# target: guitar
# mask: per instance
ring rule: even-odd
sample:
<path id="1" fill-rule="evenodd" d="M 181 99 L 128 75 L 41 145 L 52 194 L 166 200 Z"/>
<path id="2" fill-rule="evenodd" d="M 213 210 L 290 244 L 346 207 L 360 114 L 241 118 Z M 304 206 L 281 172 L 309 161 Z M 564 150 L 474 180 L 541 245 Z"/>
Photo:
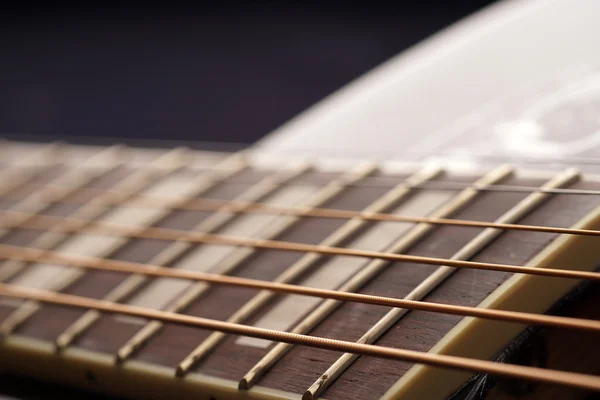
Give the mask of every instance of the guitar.
<path id="1" fill-rule="evenodd" d="M 589 398 L 600 391 L 598 355 L 595 343 L 600 334 L 597 247 L 600 225 L 600 180 L 598 176 L 599 55 L 593 49 L 600 4 L 595 1 L 512 1 L 493 6 L 382 66 L 301 115 L 247 150 L 233 153 L 179 148 L 161 149 L 5 142 L 2 147 L 0 197 L 0 371 L 130 398 L 361 399 Z"/>

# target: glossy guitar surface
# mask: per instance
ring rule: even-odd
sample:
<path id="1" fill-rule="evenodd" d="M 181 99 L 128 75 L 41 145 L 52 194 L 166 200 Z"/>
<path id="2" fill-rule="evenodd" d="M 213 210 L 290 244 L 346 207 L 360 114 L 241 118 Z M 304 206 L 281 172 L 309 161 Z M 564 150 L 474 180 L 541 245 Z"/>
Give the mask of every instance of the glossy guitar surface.
<path id="1" fill-rule="evenodd" d="M 75 308 L 30 296 L 28 302 L 5 291 L 0 304 L 0 368 L 103 392 L 137 398 L 316 398 L 475 398 L 484 394 L 496 398 L 584 398 L 599 385 L 595 353 L 586 351 L 600 331 L 596 323 L 596 231 L 599 227 L 600 55 L 598 49 L 600 2 L 508 1 L 489 8 L 390 61 L 305 112 L 246 151 L 234 154 L 206 151 L 123 149 L 116 147 L 35 146 L 8 142 L 4 148 L 3 221 L 0 274 L 3 291 L 17 285 L 159 311 L 151 322 L 146 314 L 112 315 L 99 302 Z M 33 256 L 16 247 L 48 250 L 40 256 L 94 257 L 128 265 L 197 273 L 195 283 L 176 275 L 157 277 L 105 270 L 90 271 L 46 259 L 24 262 L 22 257 Z M 465 307 L 460 313 L 397 307 L 394 298 Z M 244 282 L 267 282 L 267 288 L 237 287 L 200 278 L 203 274 L 238 277 Z M 281 336 L 291 343 L 276 343 L 283 332 L 334 339 L 328 350 L 316 349 L 310 338 Z M 322 290 L 312 295 L 275 291 L 272 282 Z M 337 291 L 362 294 L 355 301 L 342 303 L 324 295 Z M 519 313 L 520 323 L 502 321 L 496 310 Z M 185 327 L 168 319 L 171 312 L 191 316 Z M 209 329 L 197 317 L 233 323 Z M 553 315 L 535 319 L 549 310 L 578 319 L 565 322 Z M 483 227 L 454 226 L 446 220 L 484 223 Z M 373 344 L 390 352 L 383 358 L 373 357 Z M 577 375 L 547 373 L 549 369 L 570 370 Z M 381 297 L 378 305 L 366 302 L 369 294 Z M 572 331 L 555 326 L 568 323 L 579 326 Z M 527 369 L 512 368 L 505 361 L 524 364 Z M 489 378 L 498 374 L 510 378 L 505 382 Z M 557 227 L 568 231 L 542 231 L 542 227 Z M 357 347 L 360 357 L 342 351 Z M 196 230 L 210 235 L 189 237 Z M 530 268 L 517 274 L 514 266 Z M 446 355 L 459 357 L 455 364 Z"/>

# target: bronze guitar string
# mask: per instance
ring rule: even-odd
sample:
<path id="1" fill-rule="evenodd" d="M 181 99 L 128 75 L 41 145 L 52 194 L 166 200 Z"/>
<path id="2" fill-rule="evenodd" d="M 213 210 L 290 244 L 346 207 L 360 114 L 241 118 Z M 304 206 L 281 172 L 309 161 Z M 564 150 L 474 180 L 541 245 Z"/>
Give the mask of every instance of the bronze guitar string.
<path id="1" fill-rule="evenodd" d="M 21 223 L 13 224 L 0 223 L 0 228 L 15 228 L 39 230 L 47 230 L 59 223 L 64 223 L 60 229 L 60 233 L 92 233 L 106 235 L 116 235 L 127 237 L 167 240 L 176 240 L 186 242 L 249 247 L 261 249 L 289 251 L 305 253 L 311 252 L 331 256 L 346 256 L 406 262 L 431 265 L 443 265 L 458 268 L 467 268 L 515 273 L 576 279 L 600 280 L 600 272 L 577 271 L 568 269 L 538 268 L 505 264 L 457 260 L 450 259 L 354 249 L 308 244 L 267 239 L 256 239 L 226 235 L 197 232 L 192 232 L 167 228 L 133 226 L 110 223 L 80 218 L 45 216 L 27 214 L 31 219 Z M 0 217 L 11 216 L 13 212 L 0 212 Z M 23 213 L 14 213 L 15 216 Z"/>
<path id="2" fill-rule="evenodd" d="M 359 181 L 342 183 L 344 187 L 380 188 L 382 187 L 386 188 L 399 183 L 405 183 L 412 188 L 419 189 L 442 190 L 459 190 L 469 188 L 484 192 L 532 193 L 536 193 L 577 195 L 581 195 L 600 196 L 600 190 L 584 189 L 556 188 L 543 188 L 536 186 L 524 186 L 504 184 L 479 185 L 472 183 L 431 179 L 426 182 L 412 184 L 407 181 L 388 176 L 366 176 Z M 79 199 L 89 199 L 97 196 L 99 191 L 105 191 L 105 190 L 86 188 L 81 188 L 70 194 L 71 201 L 84 201 Z M 19 198 L 19 190 L 26 190 L 32 187 L 60 190 L 64 190 L 63 187 L 50 184 L 42 185 L 24 183 L 20 188 L 4 196 L 10 198 Z M 295 186 L 304 185 L 304 183 L 289 182 L 288 186 Z M 239 179 L 238 183 L 250 183 Z M 51 201 L 51 195 L 47 195 L 48 199 L 45 201 Z M 219 171 L 219 169 L 214 168 L 209 171 Z M 0 189 L 6 184 L 0 183 Z M 145 196 L 137 194 L 141 197 Z"/>
<path id="3" fill-rule="evenodd" d="M 214 210 L 215 207 L 225 207 L 227 212 L 254 212 L 275 213 L 284 215 L 311 216 L 329 218 L 340 218 L 344 219 L 355 218 L 362 218 L 366 220 L 381 221 L 392 221 L 396 220 L 400 222 L 421 222 L 442 225 L 450 225 L 465 226 L 486 228 L 509 229 L 543 232 L 564 234 L 585 235 L 596 236 L 600 235 L 600 231 L 588 230 L 576 230 L 564 228 L 540 227 L 529 225 L 496 224 L 474 221 L 466 221 L 446 219 L 416 218 L 409 219 L 401 216 L 390 216 L 398 219 L 388 219 L 388 214 L 382 213 L 370 215 L 361 215 L 357 212 L 351 212 L 349 213 L 343 210 L 322 209 L 306 210 L 299 208 L 291 208 L 267 206 L 261 203 L 226 202 L 222 202 L 216 203 L 212 200 L 208 199 L 198 199 L 198 203 L 191 202 L 192 207 L 207 207 L 203 210 L 209 211 Z M 517 192 L 542 192 L 560 194 L 574 194 L 595 195 L 600 194 L 600 191 L 579 190 L 561 189 L 556 190 L 552 189 L 546 190 L 534 187 L 530 188 L 516 186 L 512 187 L 508 185 L 496 185 L 488 191 L 511 191 L 513 190 Z M 139 234 L 144 234 L 145 231 L 149 230 L 159 236 L 163 235 L 163 238 L 169 240 L 177 234 L 182 232 L 173 232 L 173 230 L 168 230 L 172 232 L 166 232 L 162 229 L 158 231 L 154 230 L 154 228 L 136 227 L 128 226 L 121 226 L 122 229 L 131 231 L 125 236 L 136 237 L 141 237 L 136 235 L 134 231 L 137 229 Z M 276 248 L 274 247 L 267 247 L 280 244 L 284 246 L 283 250 L 296 251 L 307 251 L 305 250 L 301 250 L 296 247 L 294 243 L 287 244 L 284 242 L 279 243 L 276 241 L 259 241 L 264 242 L 262 245 L 268 246 L 263 248 Z M 450 182 L 438 182 L 446 187 L 444 188 L 451 189 L 471 187 L 478 190 L 485 191 L 489 188 L 482 188 L 480 189 L 472 185 Z M 106 234 L 119 234 L 117 231 L 112 229 L 116 226 L 109 226 L 105 224 L 95 225 L 90 227 L 90 231 L 94 231 L 94 229 L 98 229 L 101 233 L 106 232 Z M 240 238 L 222 237 L 225 241 L 230 240 L 237 241 L 234 245 L 244 246 L 246 245 L 261 248 L 259 243 L 251 244 L 251 238 L 250 242 L 245 238 Z M 145 202 L 151 207 L 153 201 L 161 201 L 160 198 L 150 197 L 139 196 L 140 200 L 137 200 L 141 203 Z M 264 282 L 258 281 L 256 282 L 242 282 L 240 286 L 247 285 L 256 285 L 255 288 L 263 288 L 269 290 L 269 288 L 262 286 Z M 415 185 L 416 188 L 428 188 L 443 189 L 442 187 L 437 187 L 437 182 L 434 182 L 422 185 Z M 586 327 L 580 328 L 573 325 L 572 327 L 568 321 L 566 325 L 552 325 L 551 321 L 550 326 L 556 326 L 569 327 L 577 329 L 589 329 L 595 332 L 597 328 L 592 328 Z M 299 288 L 300 292 L 287 291 L 290 293 L 297 293 L 309 295 L 317 295 L 306 292 L 302 292 L 306 289 L 300 286 L 295 286 L 295 288 Z M 523 319 L 515 319 L 514 322 L 530 323 L 534 324 L 537 323 L 530 319 L 527 320 Z M 565 276 L 570 278 L 599 279 L 597 277 L 569 276 Z M 357 299 L 353 300 L 337 297 L 330 297 L 339 299 L 343 301 L 356 301 L 367 300 L 365 299 Z M 322 254 L 334 255 L 338 253 L 328 252 L 331 249 L 323 249 Z M 38 258 L 40 260 L 45 259 L 42 257 L 49 257 L 53 254 L 45 251 L 43 256 Z M 201 243 L 207 243 L 195 238 L 191 237 L 189 241 Z M 162 201 L 172 202 L 177 200 L 172 198 L 163 198 Z M 389 303 L 400 307 L 411 308 L 407 305 L 402 306 L 397 303 Z M 35 221 L 30 222 L 32 226 L 39 222 L 41 220 L 34 218 Z M 530 316 L 537 316 L 537 314 L 530 314 L 528 317 L 527 313 L 521 313 L 527 318 Z M 541 370 L 545 373 L 561 372 L 559 371 Z M 386 301 L 394 301 L 400 299 L 382 298 Z M 221 284 L 230 284 L 237 285 L 237 282 L 224 282 Z M 23 253 L 19 255 L 13 254 L 14 257 L 26 257 Z M 34 249 L 22 248 L 18 251 L 24 250 L 26 251 L 31 250 L 38 251 Z M 328 291 L 333 293 L 328 293 L 333 296 L 337 296 L 336 291 Z M 273 334 L 287 334 L 284 332 L 274 331 Z M 215 277 L 232 278 L 236 279 L 238 278 L 215 275 Z M 33 227 L 33 228 L 24 227 L 24 229 L 41 229 L 38 224 L 38 228 Z M 520 271 L 512 271 L 523 273 L 522 267 L 517 267 Z M 71 259 L 71 263 L 65 263 L 74 266 L 75 262 Z M 444 311 L 438 311 L 440 312 L 453 313 L 448 309 Z M 597 321 L 595 321 L 580 320 L 587 323 L 589 322 L 594 323 Z M 176 239 L 184 241 L 188 239 L 179 237 Z M 290 343 L 303 344 L 304 343 L 288 341 Z M 87 230 L 74 230 L 77 232 L 84 232 Z M 339 348 L 340 351 L 346 351 L 353 352 L 349 350 L 343 350 L 343 348 Z M 269 339 L 269 337 L 261 336 L 255 336 L 258 337 Z M 418 360 L 406 358 L 405 359 L 419 362 Z M 119 312 L 117 311 L 101 310 L 107 312 Z M 278 341 L 286 342 L 286 340 L 272 339 Z M 436 364 L 432 361 L 431 365 L 444 365 L 442 364 Z M 113 261 L 102 259 L 98 260 L 111 262 Z M 473 360 L 467 359 L 465 360 L 477 362 L 479 360 Z M 78 221 L 71 221 L 77 226 Z M 39 298 L 38 298 L 32 300 L 45 301 Z M 591 377 L 597 382 L 598 378 L 596 377 Z M 384 252 L 382 258 L 387 259 Z M 486 316 L 478 315 L 478 317 L 486 318 Z M 527 379 L 526 375 L 519 377 Z M 161 319 L 154 317 L 147 317 L 154 319 Z M 49 222 L 47 219 L 42 225 Z M 578 271 L 564 271 L 567 272 L 580 272 Z M 356 353 L 359 354 L 363 354 L 368 355 L 368 353 Z M 582 387 L 575 384 L 571 386 Z M 366 255 L 356 255 L 361 256 L 370 257 Z M 32 257 L 31 262 L 36 261 Z M 434 303 L 432 303 L 434 307 L 438 306 Z M 456 313 L 460 315 L 467 315 L 469 314 L 464 314 Z M 231 333 L 233 332 L 222 330 L 222 331 Z M 451 307 L 459 307 L 457 306 L 448 305 Z M 152 266 L 145 265 L 147 267 L 152 268 Z M 337 292 L 344 294 L 348 294 L 344 292 Z M 314 345 L 317 347 L 322 347 L 324 346 Z M 287 288 L 281 291 L 286 292 Z M 377 304 L 376 301 L 370 304 Z M 350 344 L 354 344 L 356 343 L 345 342 Z M 460 365 L 455 368 L 462 368 Z M 363 186 L 368 186 L 369 182 Z M 360 184 L 351 186 L 361 186 Z M 88 192 L 90 196 L 93 192 Z M 69 197 L 64 200 L 69 201 Z M 200 204 L 203 200 L 205 204 Z M 100 265 L 98 269 L 103 269 Z M 556 270 L 559 272 L 564 272 L 561 270 Z M 4 287 L 0 287 L 1 292 Z M 271 290 L 277 290 L 279 289 L 273 288 Z M 145 272 L 138 271 L 138 273 L 143 273 Z M 180 207 L 171 207 L 174 209 Z M 413 309 L 419 309 L 418 306 Z M 431 312 L 436 310 L 427 310 Z M 65 230 L 69 231 L 70 227 Z M 203 208 L 195 208 L 199 210 Z M 212 244 L 216 242 L 208 242 Z M 444 262 L 444 264 L 448 264 L 448 262 Z M 218 284 L 220 282 L 212 282 Z M 295 285 L 287 285 L 291 287 Z M 544 324 L 543 320 L 540 324 Z M 486 371 L 480 369 L 478 371 Z M 314 214 L 309 213 L 314 211 Z M 241 244 L 245 241 L 246 244 Z M 80 306 L 85 308 L 87 306 Z M 427 353 L 423 353 L 422 354 L 427 355 Z M 75 194 L 73 197 L 77 197 Z M 207 239 L 211 241 L 211 238 Z M 468 266 L 463 268 L 469 268 Z M 482 269 L 488 269 L 487 267 Z M 127 272 L 126 270 L 121 272 Z M 549 276 L 555 276 L 554 274 Z M 187 278 L 191 280 L 191 277 Z M 10 286 L 9 284 L 4 286 Z M 55 294 L 61 296 L 63 295 L 57 294 Z M 69 305 L 68 303 L 63 305 Z M 491 311 L 497 311 L 496 309 Z M 547 317 L 542 315 L 541 317 Z M 253 329 L 259 329 L 258 327 Z M 246 336 L 252 336 L 251 334 Z M 302 334 L 297 336 L 303 336 Z M 340 340 L 335 342 L 341 342 Z M 468 369 L 467 367 L 462 369 Z M 594 390 L 598 390 L 596 387 Z M 429 261 L 436 260 L 433 259 Z M 510 318 L 506 320 L 511 320 Z"/>
<path id="4" fill-rule="evenodd" d="M 155 310 L 60 293 L 26 288 L 13 285 L 0 283 L 0 296 L 4 296 L 84 309 L 91 309 L 108 313 L 114 313 L 145 318 L 227 333 L 264 339 L 293 344 L 310 346 L 323 349 L 407 361 L 441 367 L 468 371 L 483 372 L 506 377 L 523 379 L 546 383 L 552 383 L 600 392 L 600 377 L 592 375 L 509 364 L 445 355 L 371 345 L 313 336 L 290 333 L 181 314 Z"/>
<path id="5" fill-rule="evenodd" d="M 498 154 L 471 151 L 465 152 L 439 151 L 433 150 L 429 151 L 405 150 L 401 152 L 393 152 L 385 153 L 379 152 L 375 158 L 372 152 L 353 149 L 327 148 L 319 147 L 294 146 L 294 149 L 279 149 L 278 154 L 285 154 L 298 159 L 307 159 L 306 154 L 318 152 L 321 157 L 331 159 L 339 158 L 341 152 L 348 156 L 363 159 L 371 159 L 380 162 L 393 161 L 404 155 L 413 155 L 421 158 L 431 156 L 458 157 L 476 157 L 478 162 L 487 164 L 496 163 L 509 163 L 524 165 L 576 165 L 595 166 L 600 165 L 600 159 L 592 157 L 537 156 Z M 167 149 L 177 147 L 187 148 L 193 151 L 220 153 L 233 153 L 250 149 L 247 143 L 232 143 L 197 141 L 162 140 L 151 140 L 160 148 Z M 138 145 L 147 145 L 149 141 L 145 140 L 138 143 L 129 142 L 119 144 L 123 146 L 130 146 L 134 149 L 144 148 Z M 73 147 L 77 148 L 78 144 L 72 144 L 67 141 L 57 141 L 53 143 L 48 143 L 47 146 L 54 145 L 65 147 Z M 97 143 L 98 147 L 107 146 L 107 139 L 86 138 Z M 10 146 L 13 139 L 0 138 L 0 145 Z M 255 154 L 261 154 L 260 148 L 251 149 Z M 110 144 L 118 142 L 121 138 L 113 138 Z M 29 166 L 19 166 L 25 170 Z M 40 137 L 40 142 L 47 138 Z"/>
<path id="6" fill-rule="evenodd" d="M 258 202 L 250 202 L 204 198 L 183 199 L 176 197 L 172 197 L 136 194 L 127 195 L 128 201 L 118 203 L 122 206 L 128 206 L 158 208 L 168 208 L 180 210 L 244 213 L 274 214 L 290 216 L 341 219 L 361 219 L 369 221 L 390 222 L 423 223 L 438 225 L 524 231 L 547 233 L 595 236 L 600 236 L 600 231 L 596 230 L 567 228 L 546 226 L 502 223 L 447 218 L 421 217 L 391 214 L 387 213 L 374 213 L 317 207 L 289 207 L 279 206 Z M 52 202 L 84 204 L 101 194 L 116 195 L 116 191 L 81 188 L 73 190 L 73 193 L 55 201 L 52 195 L 42 201 Z M 568 189 L 547 189 L 539 188 L 531 192 L 553 194 L 581 194 L 577 189 L 572 192 L 555 192 L 559 190 L 570 190 Z M 15 211 L 1 211 L 0 215 L 4 218 L 17 217 Z M 472 188 L 479 191 L 484 190 L 486 186 L 477 187 L 468 184 L 462 188 Z M 581 190 L 589 194 L 600 195 L 600 191 L 591 191 Z M 531 191 L 525 190 L 529 194 Z M 109 206 L 110 202 L 105 205 Z"/>
<path id="7" fill-rule="evenodd" d="M 508 311 L 411 300 L 382 296 L 315 288 L 291 284 L 280 283 L 269 281 L 163 267 L 155 265 L 113 260 L 97 257 L 71 255 L 55 251 L 0 244 L 0 259 L 11 259 L 23 261 L 30 263 L 39 262 L 57 264 L 79 268 L 148 275 L 148 276 L 177 278 L 205 282 L 218 285 L 224 285 L 249 288 L 291 294 L 295 294 L 353 302 L 442 313 L 482 318 L 527 324 L 583 330 L 600 333 L 600 321 L 566 317 L 552 316 L 522 312 Z"/>

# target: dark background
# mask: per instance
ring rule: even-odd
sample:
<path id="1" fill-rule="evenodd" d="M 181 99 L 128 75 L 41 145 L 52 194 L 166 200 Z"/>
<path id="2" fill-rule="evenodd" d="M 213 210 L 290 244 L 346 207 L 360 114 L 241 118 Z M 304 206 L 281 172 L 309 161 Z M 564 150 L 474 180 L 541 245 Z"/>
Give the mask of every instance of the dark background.
<path id="1" fill-rule="evenodd" d="M 7 137 L 40 140 L 66 139 L 86 142 L 92 137 L 113 140 L 141 139 L 144 145 L 156 139 L 251 143 L 340 87 L 406 48 L 491 2 L 482 0 L 457 1 L 399 1 L 394 5 L 374 2 L 350 4 L 316 3 L 223 3 L 191 7 L 170 2 L 141 9 L 126 5 L 108 6 L 51 4 L 30 4 L 0 9 L 0 132 Z M 80 393 L 0 375 L 0 393 L 20 398 L 39 399 L 87 396 Z"/>
<path id="2" fill-rule="evenodd" d="M 200 140 L 251 143 L 343 85 L 413 44 L 493 1 L 463 0 L 459 1 L 408 1 L 343 4 L 308 2 L 223 3 L 191 6 L 172 2 L 148 7 L 76 5 L 30 5 L 3 9 L 0 18 L 0 134 L 40 135 L 50 139 L 80 137 Z"/>

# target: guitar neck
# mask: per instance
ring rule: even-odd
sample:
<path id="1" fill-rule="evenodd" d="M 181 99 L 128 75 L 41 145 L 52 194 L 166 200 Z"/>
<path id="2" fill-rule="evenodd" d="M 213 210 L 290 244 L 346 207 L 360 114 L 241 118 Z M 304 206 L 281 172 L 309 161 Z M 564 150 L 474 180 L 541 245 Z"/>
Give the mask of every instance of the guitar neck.
<path id="1" fill-rule="evenodd" d="M 511 309 L 541 314 L 575 285 L 578 280 L 518 274 L 495 268 L 478 269 L 468 262 L 560 269 L 576 265 L 579 270 L 591 270 L 596 264 L 593 236 L 499 229 L 497 224 L 593 228 L 598 224 L 596 197 L 588 195 L 600 189 L 598 180 L 571 169 L 541 171 L 503 166 L 445 169 L 420 163 L 382 163 L 324 158 L 312 163 L 302 158 L 276 158 L 249 151 L 231 154 L 180 149 L 152 150 L 130 148 L 6 143 L 3 148 L 2 218 L 0 280 L 14 286 L 118 303 L 137 308 L 224 321 L 276 332 L 282 331 L 429 354 L 452 354 L 468 359 L 489 359 L 523 330 L 523 325 L 419 310 L 331 298 L 247 286 L 224 284 L 217 277 L 235 277 L 254 282 L 292 284 L 298 287 L 493 309 Z M 1 368 L 130 397 L 229 398 L 297 398 L 303 395 L 341 398 L 447 396 L 457 389 L 472 374 L 417 365 L 409 358 L 386 360 L 282 343 L 269 336 L 234 334 L 135 315 L 100 313 L 97 308 L 33 301 L 11 296 L 0 298 Z M 83 268 L 99 259 L 110 262 L 213 277 L 213 281 L 101 269 Z M 442 219 L 493 224 L 483 227 L 446 225 Z M 22 250 L 46 249 L 35 258 L 28 260 Z M 472 335 L 486 335 L 487 341 L 473 345 Z M 212 236 L 190 236 L 190 232 L 214 233 L 220 242 Z M 425 257 L 424 264 L 401 255 Z M 69 257 L 85 257 L 59 262 L 54 257 Z M 421 222 L 403 218 L 431 218 Z"/>

